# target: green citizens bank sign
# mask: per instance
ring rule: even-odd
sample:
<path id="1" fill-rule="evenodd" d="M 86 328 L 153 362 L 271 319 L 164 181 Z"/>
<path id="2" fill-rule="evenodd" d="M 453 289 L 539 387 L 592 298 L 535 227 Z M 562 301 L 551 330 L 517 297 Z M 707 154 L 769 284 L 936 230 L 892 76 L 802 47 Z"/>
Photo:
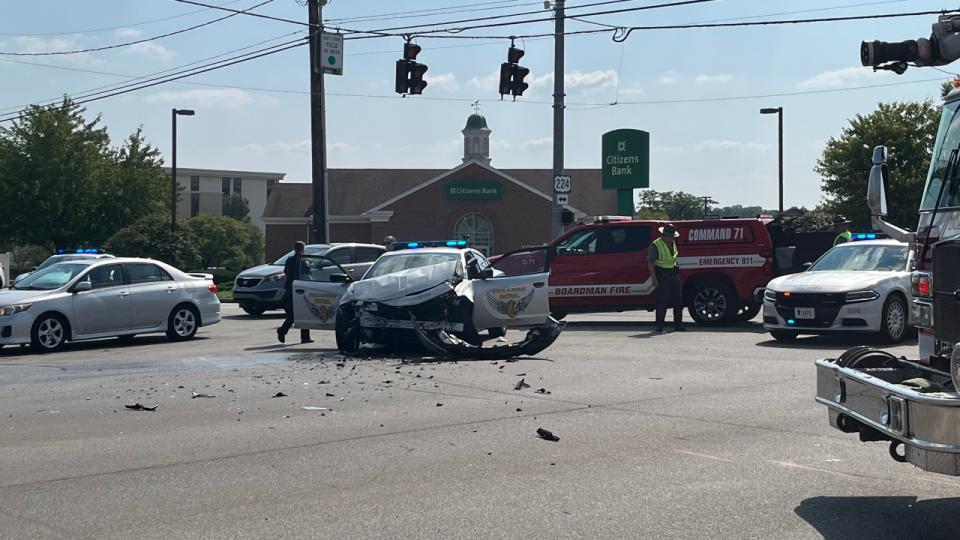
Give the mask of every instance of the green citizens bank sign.
<path id="1" fill-rule="evenodd" d="M 452 200 L 461 200 L 465 199 L 469 200 L 486 199 L 502 199 L 503 195 L 503 187 L 500 183 L 489 181 L 462 181 L 460 182 L 453 182 L 445 186 L 444 193 L 445 199 Z"/>
<path id="2" fill-rule="evenodd" d="M 649 133 L 640 130 L 630 129 L 621 129 L 608 132 L 602 136 L 602 188 L 607 189 L 626 189 L 649 188 Z"/>

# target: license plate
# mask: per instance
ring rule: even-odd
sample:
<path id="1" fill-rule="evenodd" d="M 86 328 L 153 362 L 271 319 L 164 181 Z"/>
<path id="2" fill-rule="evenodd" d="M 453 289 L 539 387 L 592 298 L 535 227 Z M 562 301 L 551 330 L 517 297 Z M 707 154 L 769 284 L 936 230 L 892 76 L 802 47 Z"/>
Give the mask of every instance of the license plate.
<path id="1" fill-rule="evenodd" d="M 815 319 L 815 308 L 795 308 L 795 319 Z"/>

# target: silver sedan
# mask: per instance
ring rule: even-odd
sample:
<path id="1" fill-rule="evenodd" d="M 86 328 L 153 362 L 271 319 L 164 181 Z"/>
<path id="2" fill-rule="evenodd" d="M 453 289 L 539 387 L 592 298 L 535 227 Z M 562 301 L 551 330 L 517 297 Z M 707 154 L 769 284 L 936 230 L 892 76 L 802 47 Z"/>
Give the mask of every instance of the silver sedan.
<path id="1" fill-rule="evenodd" d="M 172 340 L 190 340 L 200 327 L 220 322 L 220 303 L 216 295 L 216 286 L 208 275 L 190 275 L 159 261 L 134 258 L 112 258 L 73 261 L 58 263 L 32 274 L 8 290 L 0 291 L 0 346 L 11 344 L 29 344 L 40 353 L 59 350 L 65 342 L 110 337 L 130 339 L 136 334 L 164 332 Z"/>

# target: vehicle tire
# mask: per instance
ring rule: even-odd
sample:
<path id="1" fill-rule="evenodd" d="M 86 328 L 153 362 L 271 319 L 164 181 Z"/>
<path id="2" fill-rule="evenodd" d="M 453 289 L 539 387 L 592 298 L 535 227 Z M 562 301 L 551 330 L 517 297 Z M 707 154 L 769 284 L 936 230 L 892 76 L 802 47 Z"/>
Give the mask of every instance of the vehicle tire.
<path id="1" fill-rule="evenodd" d="M 335 322 L 335 332 L 336 344 L 339 351 L 344 354 L 354 354 L 359 351 L 361 343 L 361 331 L 353 307 L 345 306 L 338 310 Z"/>
<path id="2" fill-rule="evenodd" d="M 168 326 L 166 334 L 169 339 L 175 341 L 185 341 L 193 338 L 198 330 L 200 325 L 200 317 L 196 308 L 188 304 L 180 304 L 173 309 L 168 318 Z"/>
<path id="3" fill-rule="evenodd" d="M 261 316 L 265 313 L 266 309 L 260 306 L 240 305 L 241 309 L 249 315 L 255 317 Z"/>
<path id="4" fill-rule="evenodd" d="M 881 340 L 886 343 L 898 343 L 906 336 L 908 329 L 908 319 L 906 303 L 905 299 L 898 294 L 891 294 L 884 303 L 882 315 L 880 335 Z"/>
<path id="5" fill-rule="evenodd" d="M 506 336 L 507 330 L 505 327 L 498 327 L 496 328 L 491 328 L 487 330 L 488 336 L 492 339 L 498 339 Z"/>
<path id="6" fill-rule="evenodd" d="M 556 312 L 552 312 L 550 316 L 557 320 L 562 320 L 567 317 L 568 314 L 566 312 L 558 311 Z"/>
<path id="7" fill-rule="evenodd" d="M 67 321 L 60 315 L 52 313 L 48 313 L 40 316 L 34 323 L 31 333 L 31 345 L 34 351 L 41 353 L 54 352 L 62 349 L 67 340 L 69 333 Z"/>
<path id="8" fill-rule="evenodd" d="M 687 304 L 690 315 L 700 326 L 721 326 L 729 324 L 736 319 L 739 304 L 734 289 L 725 283 L 708 281 L 696 284 L 689 292 Z"/>
<path id="9" fill-rule="evenodd" d="M 798 336 L 798 332 L 789 330 L 770 330 L 770 334 L 776 341 L 783 342 L 791 342 L 796 340 Z"/>
<path id="10" fill-rule="evenodd" d="M 740 322 L 747 322 L 753 319 L 759 313 L 762 308 L 762 305 L 757 303 L 751 303 L 746 305 L 741 306 L 737 314 L 737 320 Z"/>

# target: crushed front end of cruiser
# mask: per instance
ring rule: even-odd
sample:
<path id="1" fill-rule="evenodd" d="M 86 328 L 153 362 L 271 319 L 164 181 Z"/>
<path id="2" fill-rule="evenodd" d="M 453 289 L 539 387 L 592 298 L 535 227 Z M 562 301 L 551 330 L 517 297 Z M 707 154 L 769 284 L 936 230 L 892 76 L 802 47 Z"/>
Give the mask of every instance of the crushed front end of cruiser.
<path id="1" fill-rule="evenodd" d="M 473 345 L 444 330 L 431 330 L 425 323 L 416 322 L 415 331 L 421 343 L 427 350 L 439 356 L 455 358 L 486 360 L 498 360 L 507 359 L 519 356 L 534 356 L 548 347 L 558 338 L 566 323 L 548 317 L 543 325 L 530 329 L 523 340 L 516 343 L 486 347 L 479 345 Z"/>

